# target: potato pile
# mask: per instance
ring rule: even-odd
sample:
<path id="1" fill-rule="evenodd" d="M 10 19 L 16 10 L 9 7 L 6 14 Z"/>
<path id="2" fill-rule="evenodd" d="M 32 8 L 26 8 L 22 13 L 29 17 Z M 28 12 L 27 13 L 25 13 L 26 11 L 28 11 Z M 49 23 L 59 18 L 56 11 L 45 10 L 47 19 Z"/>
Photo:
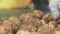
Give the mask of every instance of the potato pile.
<path id="1" fill-rule="evenodd" d="M 51 14 L 51 13 L 44 14 L 42 11 L 38 10 L 35 10 L 31 13 L 24 13 L 19 16 L 12 16 L 8 18 L 10 19 L 2 21 L 0 19 L 0 34 L 60 34 L 60 19 L 56 20 L 54 20 L 52 15 Z"/>

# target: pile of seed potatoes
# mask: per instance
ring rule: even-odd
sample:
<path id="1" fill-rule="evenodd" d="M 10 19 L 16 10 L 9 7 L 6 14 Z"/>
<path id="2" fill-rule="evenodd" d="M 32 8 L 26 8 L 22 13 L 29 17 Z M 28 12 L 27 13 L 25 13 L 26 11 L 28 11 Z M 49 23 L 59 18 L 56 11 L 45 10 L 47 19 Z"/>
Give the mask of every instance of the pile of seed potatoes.
<path id="1" fill-rule="evenodd" d="M 34 10 L 33 12 L 29 13 L 24 13 L 18 16 L 10 16 L 8 20 L 1 21 L 0 19 L 0 34 L 60 34 L 60 19 L 59 18 L 56 20 L 54 20 L 52 14 L 50 13 L 44 14 L 42 11 L 38 10 Z"/>

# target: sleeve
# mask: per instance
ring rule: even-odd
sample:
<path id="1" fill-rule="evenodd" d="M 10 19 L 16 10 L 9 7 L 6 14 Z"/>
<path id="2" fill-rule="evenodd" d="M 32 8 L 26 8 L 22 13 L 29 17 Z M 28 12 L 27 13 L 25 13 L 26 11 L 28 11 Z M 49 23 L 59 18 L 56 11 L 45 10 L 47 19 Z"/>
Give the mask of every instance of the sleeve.
<path id="1" fill-rule="evenodd" d="M 51 12 L 55 20 L 56 19 L 59 17 L 59 11 L 57 5 L 57 1 L 53 0 L 52 0 L 49 5 Z"/>

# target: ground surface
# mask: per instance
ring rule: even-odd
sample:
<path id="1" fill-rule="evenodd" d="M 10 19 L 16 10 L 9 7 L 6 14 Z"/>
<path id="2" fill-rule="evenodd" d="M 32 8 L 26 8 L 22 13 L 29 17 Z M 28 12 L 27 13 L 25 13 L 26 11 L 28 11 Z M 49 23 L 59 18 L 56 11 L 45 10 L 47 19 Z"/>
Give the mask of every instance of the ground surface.
<path id="1" fill-rule="evenodd" d="M 8 19 L 9 16 L 17 16 L 23 13 L 31 12 L 32 10 L 29 8 L 26 8 L 22 9 L 12 9 L 8 10 L 4 9 L 0 9 L 0 19 L 4 19 L 2 20 L 7 19 Z"/>

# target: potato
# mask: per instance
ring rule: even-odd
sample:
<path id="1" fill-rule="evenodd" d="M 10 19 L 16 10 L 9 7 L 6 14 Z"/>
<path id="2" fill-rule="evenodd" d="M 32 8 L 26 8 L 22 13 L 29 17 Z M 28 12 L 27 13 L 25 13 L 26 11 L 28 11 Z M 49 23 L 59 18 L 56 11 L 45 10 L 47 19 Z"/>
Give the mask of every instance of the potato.
<path id="1" fill-rule="evenodd" d="M 41 25 L 45 25 L 49 23 L 48 22 L 44 20 L 40 20 L 40 22 L 43 24 Z"/>
<path id="2" fill-rule="evenodd" d="M 0 34 L 13 34 L 12 30 L 6 30 L 8 29 L 4 26 L 0 26 Z"/>
<path id="3" fill-rule="evenodd" d="M 42 25 L 42 24 L 39 19 L 35 18 L 34 17 L 31 21 L 32 24 L 36 27 L 38 27 Z"/>
<path id="4" fill-rule="evenodd" d="M 49 25 L 42 25 L 44 26 L 40 26 L 38 29 L 38 32 L 41 34 L 54 34 L 54 30 L 52 30 L 47 26 Z"/>
<path id="5" fill-rule="evenodd" d="M 44 14 L 42 11 L 36 10 L 33 12 L 33 16 L 38 18 L 42 18 Z"/>
<path id="6" fill-rule="evenodd" d="M 56 21 L 56 24 L 59 25 L 60 23 L 60 19 Z"/>
<path id="7" fill-rule="evenodd" d="M 19 30 L 18 30 L 16 34 L 30 34 L 30 32 L 29 31 Z"/>
<path id="8" fill-rule="evenodd" d="M 19 17 L 19 18 L 22 23 L 27 21 L 31 19 L 32 19 L 32 17 L 31 13 L 26 13 L 28 14 L 23 14 L 20 16 Z"/>
<path id="9" fill-rule="evenodd" d="M 8 30 L 12 30 L 12 23 L 8 22 L 2 22 L 4 23 L 0 26 L 3 26 L 6 30 L 10 31 Z"/>
<path id="10" fill-rule="evenodd" d="M 42 20 L 49 21 L 47 22 L 52 21 L 54 20 L 52 15 L 49 13 L 47 13 L 47 14 L 43 16 Z"/>
<path id="11" fill-rule="evenodd" d="M 55 21 L 51 21 L 49 22 L 49 26 L 51 29 L 55 29 L 56 27 L 56 22 Z"/>
<path id="12" fill-rule="evenodd" d="M 60 34 L 60 32 L 59 31 L 55 31 L 55 34 Z"/>
<path id="13" fill-rule="evenodd" d="M 24 19 L 22 23 L 21 22 L 21 26 L 22 24 L 29 25 L 27 24 L 32 25 L 33 25 L 37 27 L 42 25 L 39 19 L 35 18 L 31 17 L 33 18 L 27 18 L 25 19 L 29 19 L 27 20 Z"/>
<path id="14" fill-rule="evenodd" d="M 23 30 L 18 30 L 16 34 L 41 34 L 37 32 L 31 32 Z"/>
<path id="15" fill-rule="evenodd" d="M 13 30 L 17 30 L 21 23 L 18 17 L 14 16 L 12 16 L 8 19 L 9 21 L 9 23 L 11 23 Z"/>
<path id="16" fill-rule="evenodd" d="M 33 32 L 34 31 L 36 31 L 36 27 L 32 25 L 21 25 L 20 28 L 21 30 L 25 30 Z"/>
<path id="17" fill-rule="evenodd" d="M 55 34 L 60 34 L 60 26 L 58 26 L 55 30 Z"/>
<path id="18" fill-rule="evenodd" d="M 35 32 L 31 32 L 31 34 L 39 34 L 41 33 Z"/>

